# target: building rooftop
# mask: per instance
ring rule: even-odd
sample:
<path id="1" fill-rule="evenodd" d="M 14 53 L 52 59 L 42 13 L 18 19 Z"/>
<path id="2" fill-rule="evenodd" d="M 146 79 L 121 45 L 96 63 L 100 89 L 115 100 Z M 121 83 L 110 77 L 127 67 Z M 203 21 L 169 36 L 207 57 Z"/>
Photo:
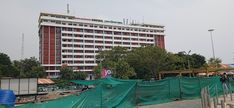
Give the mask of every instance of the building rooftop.
<path id="1" fill-rule="evenodd" d="M 155 24 L 149 23 L 151 24 L 145 23 L 136 23 L 138 22 L 131 20 L 133 21 L 128 21 L 128 19 L 123 19 L 123 21 L 108 20 L 100 19 L 98 19 L 84 18 L 76 17 L 71 15 L 58 13 L 51 13 L 41 12 L 39 17 L 39 21 L 41 20 L 41 16 L 48 16 L 58 18 L 60 18 L 74 20 L 80 20 L 93 22 L 104 23 L 118 24 L 123 25 L 137 26 L 146 27 L 160 28 L 164 28 L 164 25 L 159 24 Z"/>

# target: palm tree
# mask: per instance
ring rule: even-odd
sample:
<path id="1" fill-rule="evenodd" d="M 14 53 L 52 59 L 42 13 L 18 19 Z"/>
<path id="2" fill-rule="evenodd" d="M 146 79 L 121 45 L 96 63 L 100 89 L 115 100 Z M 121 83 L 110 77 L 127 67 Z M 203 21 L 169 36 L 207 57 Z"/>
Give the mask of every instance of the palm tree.
<path id="1" fill-rule="evenodd" d="M 210 58 L 208 61 L 208 63 L 209 67 L 218 68 L 221 66 L 222 60 L 219 58 Z"/>

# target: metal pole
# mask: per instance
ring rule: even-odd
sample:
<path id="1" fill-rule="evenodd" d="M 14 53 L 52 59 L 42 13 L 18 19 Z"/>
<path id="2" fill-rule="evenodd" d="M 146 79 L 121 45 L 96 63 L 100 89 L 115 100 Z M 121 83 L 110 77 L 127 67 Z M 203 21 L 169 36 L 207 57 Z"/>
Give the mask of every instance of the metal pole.
<path id="1" fill-rule="evenodd" d="M 210 98 L 209 85 L 207 88 L 207 95 L 208 107 L 211 108 L 211 102 Z"/>
<path id="2" fill-rule="evenodd" d="M 215 90 L 216 94 L 215 92 L 216 96 L 215 96 L 217 104 L 219 104 L 219 102 L 218 95 L 219 97 L 218 92 L 217 83 L 215 87 Z"/>
<path id="3" fill-rule="evenodd" d="M 226 95 L 224 87 L 223 88 L 223 94 L 224 102 L 226 102 Z"/>
<path id="4" fill-rule="evenodd" d="M 190 59 L 189 55 L 191 51 L 190 49 L 188 52 L 184 51 L 182 52 L 186 55 L 188 66 L 189 71 L 190 69 L 190 62 L 189 57 Z"/>
<path id="5" fill-rule="evenodd" d="M 204 97 L 204 89 L 205 88 L 201 89 L 201 100 L 202 108 L 205 108 Z"/>
<path id="6" fill-rule="evenodd" d="M 216 98 L 213 98 L 214 108 L 217 108 L 217 103 Z"/>
<path id="7" fill-rule="evenodd" d="M 100 66 L 101 70 L 100 68 L 101 77 L 103 77 L 102 74 L 102 67 L 103 69 L 102 64 L 102 57 L 100 55 L 100 62 L 99 60 Z M 102 48 L 98 48 L 98 49 L 99 52 L 97 53 L 101 54 L 102 50 Z"/>
<path id="8" fill-rule="evenodd" d="M 188 57 L 188 68 L 190 71 L 190 61 Z"/>
<path id="9" fill-rule="evenodd" d="M 207 101 L 207 91 L 205 86 L 204 91 L 204 104 L 205 108 L 209 107 L 208 106 Z"/>
<path id="10" fill-rule="evenodd" d="M 226 104 L 224 100 L 221 100 L 221 108 L 226 108 Z"/>
<path id="11" fill-rule="evenodd" d="M 234 104 L 233 106 L 231 103 L 230 108 L 234 108 Z"/>
<path id="12" fill-rule="evenodd" d="M 214 30 L 215 29 L 209 29 L 208 31 L 210 32 L 211 39 L 212 49 L 213 57 L 215 60 L 215 55 L 214 46 L 212 33 Z"/>
<path id="13" fill-rule="evenodd" d="M 233 100 L 232 95 L 232 88 L 230 82 L 228 83 L 229 87 L 229 92 L 231 100 L 232 101 Z"/>
<path id="14" fill-rule="evenodd" d="M 188 67 L 190 71 L 190 59 L 189 54 L 191 51 L 190 49 L 188 53 L 187 52 L 188 58 Z"/>
<path id="15" fill-rule="evenodd" d="M 181 84 L 181 75 L 179 78 L 179 85 L 180 95 L 180 99 L 182 99 L 182 95 Z"/>

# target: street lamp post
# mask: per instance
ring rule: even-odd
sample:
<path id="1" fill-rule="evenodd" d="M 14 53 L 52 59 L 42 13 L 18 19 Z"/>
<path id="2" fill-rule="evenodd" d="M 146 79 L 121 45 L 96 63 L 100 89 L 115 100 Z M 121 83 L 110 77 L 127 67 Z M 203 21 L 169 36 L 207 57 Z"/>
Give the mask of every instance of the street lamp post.
<path id="1" fill-rule="evenodd" d="M 188 58 L 188 67 L 190 71 L 190 60 L 189 57 L 190 59 L 189 54 L 191 51 L 190 49 L 188 53 L 187 52 Z"/>
<path id="2" fill-rule="evenodd" d="M 210 32 L 211 40 L 212 47 L 213 59 L 216 60 L 214 48 L 213 38 L 212 33 L 215 29 L 209 29 L 208 31 Z M 215 65 L 215 68 L 219 67 L 218 66 L 217 62 Z M 217 73 L 216 72 L 216 74 L 217 74 Z"/>
<path id="3" fill-rule="evenodd" d="M 212 47 L 213 58 L 215 59 L 215 55 L 214 46 L 213 40 L 212 33 L 214 30 L 215 29 L 211 29 L 207 30 L 210 32 L 211 41 Z"/>
<path id="4" fill-rule="evenodd" d="M 102 75 L 102 57 L 100 56 L 100 58 L 99 58 L 100 68 L 101 68 L 100 71 L 101 72 L 101 75 Z M 102 52 L 102 48 L 100 47 L 98 48 L 99 54 Z M 102 76 L 101 77 L 102 77 Z"/>
<path id="5" fill-rule="evenodd" d="M 189 55 L 191 51 L 192 50 L 187 51 L 189 52 L 183 51 L 187 56 L 188 68 L 190 71 L 190 64 Z"/>

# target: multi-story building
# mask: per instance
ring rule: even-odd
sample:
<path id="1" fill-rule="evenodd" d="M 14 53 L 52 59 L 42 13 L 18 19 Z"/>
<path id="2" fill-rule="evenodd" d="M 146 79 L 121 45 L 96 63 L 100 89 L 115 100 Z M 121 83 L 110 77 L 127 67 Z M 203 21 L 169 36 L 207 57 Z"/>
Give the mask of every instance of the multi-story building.
<path id="1" fill-rule="evenodd" d="M 76 71 L 92 73 L 93 69 L 97 64 L 95 57 L 100 50 L 107 50 L 117 46 L 125 47 L 129 49 L 135 48 L 139 47 L 143 45 L 152 45 L 157 46 L 161 48 L 165 48 L 164 37 L 164 26 L 156 24 L 147 24 L 127 23 L 127 20 L 123 22 L 112 21 L 99 19 L 95 19 L 79 18 L 74 16 L 68 15 L 48 13 L 41 13 L 39 17 L 39 57 L 41 64 L 45 67 L 48 77 L 57 77 L 59 74 L 59 68 L 64 65 L 71 67 Z"/>

